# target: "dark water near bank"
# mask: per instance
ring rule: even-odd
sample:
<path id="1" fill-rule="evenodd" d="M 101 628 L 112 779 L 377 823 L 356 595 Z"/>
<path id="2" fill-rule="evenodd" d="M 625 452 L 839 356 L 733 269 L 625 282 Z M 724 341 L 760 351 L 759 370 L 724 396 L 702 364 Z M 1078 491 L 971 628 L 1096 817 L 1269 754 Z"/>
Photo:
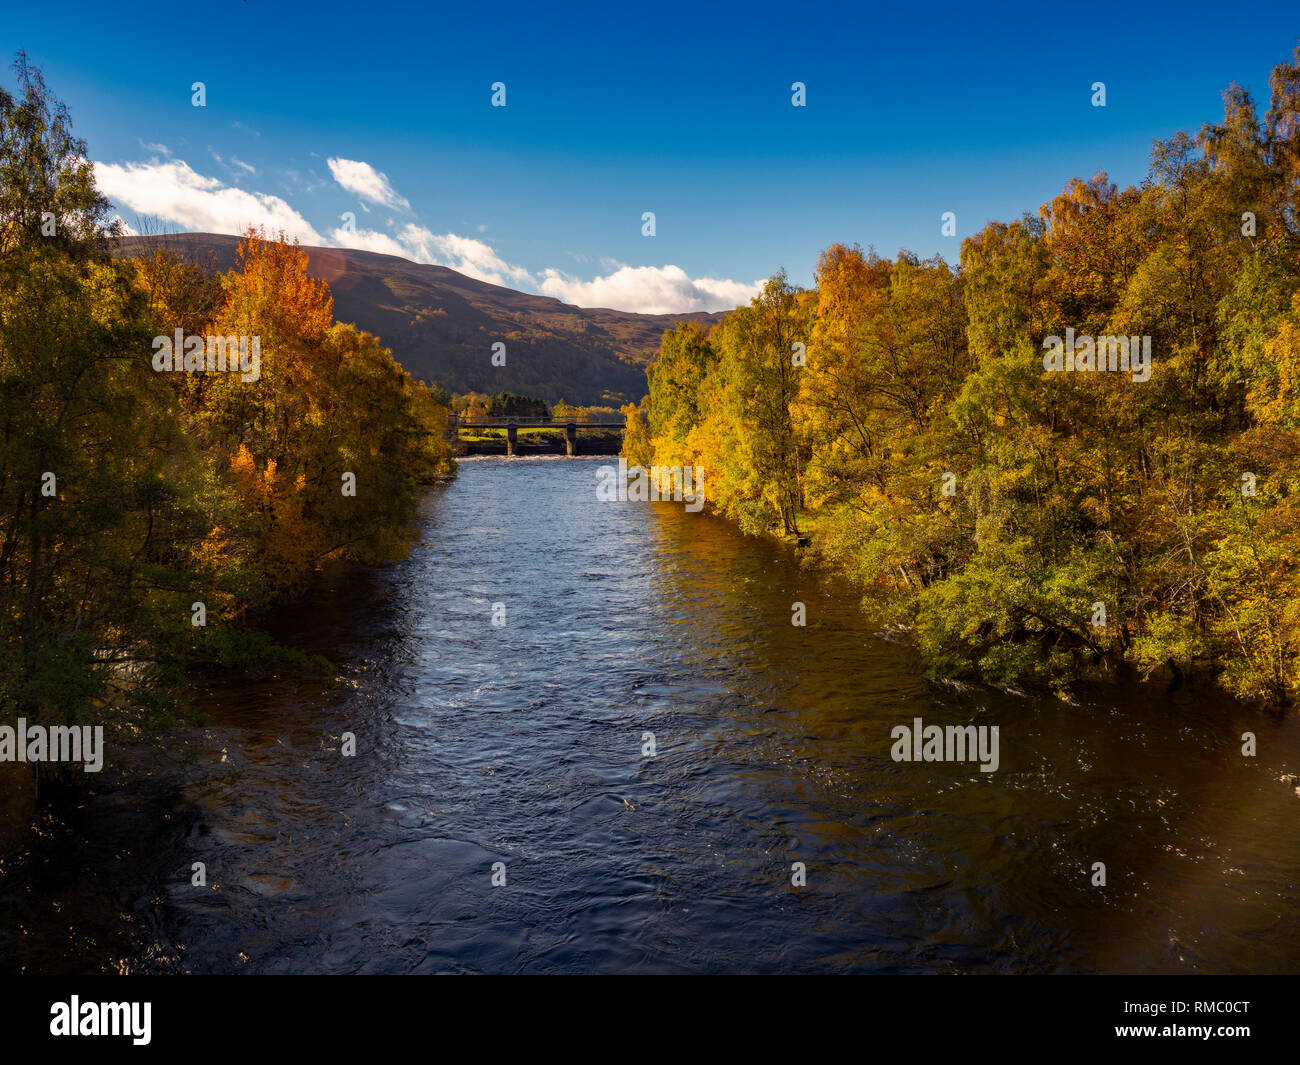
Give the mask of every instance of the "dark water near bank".
<path id="1" fill-rule="evenodd" d="M 302 679 L 261 680 L 199 698 L 212 723 L 198 733 L 199 761 L 155 770 L 45 826 L 30 855 L 0 876 L 0 964 L 29 971 L 478 972 L 757 972 L 1294 971 L 1300 967 L 1300 801 L 1280 775 L 1300 771 L 1300 720 L 1241 707 L 1199 691 L 1117 685 L 1077 705 L 926 685 L 909 649 L 877 639 L 850 591 L 800 568 L 789 551 L 672 504 L 598 504 L 594 495 L 596 460 L 465 461 L 459 481 L 427 500 L 423 540 L 403 564 L 335 579 L 283 624 L 298 646 L 330 655 L 345 682 L 329 689 Z M 928 723 L 1000 725 L 1001 769 L 985 775 L 972 765 L 894 763 L 889 730 L 920 716 Z M 209 887 L 189 886 L 193 861 L 206 862 Z M 1259 757 L 1242 758 L 1240 735 L 1257 732 Z M 807 603 L 808 628 L 790 626 L 793 601 Z M 356 733 L 358 756 L 340 757 L 339 736 Z M 1109 886 L 1091 887 L 1090 867 L 1105 861 Z M 807 863 L 807 887 L 790 886 L 794 861 Z M 642 758 L 644 731 L 654 732 L 659 756 Z M 491 886 L 492 863 L 505 862 L 507 886 Z M 506 626 L 492 626 L 492 603 L 506 604 Z"/>

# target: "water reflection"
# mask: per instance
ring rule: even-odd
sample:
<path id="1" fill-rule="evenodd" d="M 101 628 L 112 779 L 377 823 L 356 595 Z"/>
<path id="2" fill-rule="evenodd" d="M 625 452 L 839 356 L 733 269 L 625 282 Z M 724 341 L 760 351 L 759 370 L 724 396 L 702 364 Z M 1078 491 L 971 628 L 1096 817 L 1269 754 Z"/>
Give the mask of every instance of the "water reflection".
<path id="1" fill-rule="evenodd" d="M 224 686 L 199 697 L 212 722 L 195 737 L 202 755 L 176 786 L 174 837 L 132 867 L 157 886 L 146 931 L 122 959 L 122 941 L 95 927 L 83 937 L 91 966 L 263 972 L 606 971 L 1294 971 L 1300 934 L 1292 901 L 1300 859 L 1297 799 L 1278 777 L 1300 765 L 1300 734 L 1292 717 L 1262 715 L 1201 693 L 1106 687 L 1075 705 L 925 684 L 910 649 L 876 638 L 852 591 L 801 567 L 781 545 L 741 538 L 729 524 L 666 504 L 599 504 L 594 495 L 596 460 L 466 461 L 460 481 L 427 500 L 424 541 L 396 567 L 330 577 L 310 603 L 279 620 L 286 639 L 341 663 L 338 686 L 285 677 Z M 1000 725 L 1001 768 L 892 761 L 890 730 L 917 717 L 929 723 Z M 207 862 L 209 889 L 189 886 L 190 862 Z M 1258 733 L 1259 757 L 1240 757 L 1240 734 Z M 790 887 L 794 861 L 806 863 L 808 887 Z M 1104 861 L 1109 886 L 1091 887 L 1089 870 Z M 807 605 L 807 628 L 790 625 L 793 602 Z M 355 759 L 338 752 L 345 731 L 358 737 Z M 643 732 L 654 732 L 658 757 L 642 758 Z M 505 862 L 507 886 L 491 886 L 492 863 Z M 491 625 L 494 605 L 505 606 L 505 627 Z"/>

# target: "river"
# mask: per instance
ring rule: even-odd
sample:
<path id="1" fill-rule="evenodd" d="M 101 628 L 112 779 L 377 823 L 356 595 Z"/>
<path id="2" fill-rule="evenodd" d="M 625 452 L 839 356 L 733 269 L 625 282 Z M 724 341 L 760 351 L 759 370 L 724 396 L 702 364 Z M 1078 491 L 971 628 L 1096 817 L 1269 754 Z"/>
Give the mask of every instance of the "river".
<path id="1" fill-rule="evenodd" d="M 1300 800 L 1282 776 L 1300 770 L 1298 717 L 1243 707 L 1203 689 L 1119 684 L 1093 689 L 1077 704 L 925 682 L 909 647 L 880 638 L 849 587 L 802 567 L 787 546 L 741 536 L 729 523 L 670 503 L 600 503 L 594 494 L 600 458 L 464 460 L 459 480 L 425 499 L 422 540 L 400 564 L 331 575 L 308 601 L 277 620 L 279 637 L 336 663 L 335 685 L 292 676 L 214 683 L 195 695 L 208 722 L 178 735 L 164 764 L 151 757 L 46 823 L 26 860 L 0 868 L 0 960 L 24 971 L 357 972 L 1281 972 L 1300 968 Z M 894 762 L 890 730 L 918 717 L 928 724 L 998 725 L 1001 765 Z M 1241 756 L 1242 732 L 1257 733 L 1259 755 Z M 791 625 L 793 602 L 806 604 L 807 627 Z M 205 863 L 207 887 L 191 885 L 193 862 Z M 1092 885 L 1094 862 L 1105 862 L 1107 886 Z M 356 736 L 356 756 L 342 754 L 343 733 Z M 792 885 L 794 862 L 806 867 L 806 886 Z"/>

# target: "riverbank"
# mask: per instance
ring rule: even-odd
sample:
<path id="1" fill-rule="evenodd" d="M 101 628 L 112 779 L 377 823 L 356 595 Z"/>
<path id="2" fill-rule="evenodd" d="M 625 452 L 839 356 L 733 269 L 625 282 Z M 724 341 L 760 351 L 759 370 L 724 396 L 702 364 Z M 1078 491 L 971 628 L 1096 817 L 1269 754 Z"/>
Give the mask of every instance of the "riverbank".
<path id="1" fill-rule="evenodd" d="M 980 675 L 967 664 L 966 668 L 948 671 L 927 665 L 927 674 L 936 682 L 962 684 L 979 683 L 1001 692 L 1022 697 L 1028 689 L 1060 699 L 1067 704 L 1078 704 L 1072 688 L 1091 683 L 1138 683 L 1173 692 L 1185 687 L 1207 691 L 1255 711 L 1294 712 L 1295 702 L 1273 702 L 1260 698 L 1244 698 L 1221 685 L 1222 667 L 1212 662 L 1176 663 L 1172 660 L 1151 663 L 1144 669 L 1114 650 L 1098 650 L 1077 640 L 1071 648 L 1084 662 L 1070 683 L 1053 683 L 1045 677 L 1035 684 L 1032 672 L 1022 672 L 1013 683 L 998 683 Z M 798 533 L 785 533 L 770 527 L 761 537 L 793 550 L 803 565 L 858 589 L 864 599 L 863 610 L 876 618 L 882 638 L 905 642 L 919 651 L 921 647 L 917 625 L 883 611 L 868 611 L 866 600 L 879 604 L 883 597 L 880 589 L 867 587 L 855 581 L 839 559 L 828 556 L 819 541 L 826 531 L 827 515 L 814 511 L 800 510 L 797 517 Z M 738 524 L 714 507 L 709 508 L 711 514 L 741 530 Z"/>

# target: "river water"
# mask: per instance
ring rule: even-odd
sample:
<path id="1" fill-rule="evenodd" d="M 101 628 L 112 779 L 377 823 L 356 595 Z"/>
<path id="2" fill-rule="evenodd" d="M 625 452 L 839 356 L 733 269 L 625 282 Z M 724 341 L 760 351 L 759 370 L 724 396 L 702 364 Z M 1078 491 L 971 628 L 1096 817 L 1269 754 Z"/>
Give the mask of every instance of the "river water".
<path id="1" fill-rule="evenodd" d="M 1239 706 L 1203 690 L 1134 684 L 1100 687 L 1076 704 L 926 683 L 909 648 L 880 638 L 849 588 L 800 566 L 792 551 L 671 503 L 599 503 L 594 492 L 601 459 L 464 460 L 459 479 L 425 500 L 422 540 L 403 563 L 330 577 L 309 602 L 279 620 L 281 639 L 334 661 L 340 683 L 271 677 L 198 693 L 208 723 L 184 736 L 198 757 L 128 774 L 45 829 L 29 857 L 0 876 L 0 960 L 27 971 L 358 972 L 1280 972 L 1300 968 L 1300 800 L 1282 775 L 1300 771 L 1298 719 Z M 926 724 L 999 726 L 1000 765 L 894 762 L 890 730 L 920 717 Z M 1257 734 L 1258 756 L 1242 757 L 1241 734 Z M 205 863 L 207 887 L 191 885 L 192 862 Z M 793 602 L 806 604 L 807 627 L 791 625 Z M 345 731 L 357 737 L 355 757 L 339 750 Z M 1093 886 L 1093 863 L 1105 863 L 1107 885 Z M 791 885 L 794 862 L 806 867 L 806 886 Z M 493 864 L 504 863 L 505 885 L 493 886 Z"/>

